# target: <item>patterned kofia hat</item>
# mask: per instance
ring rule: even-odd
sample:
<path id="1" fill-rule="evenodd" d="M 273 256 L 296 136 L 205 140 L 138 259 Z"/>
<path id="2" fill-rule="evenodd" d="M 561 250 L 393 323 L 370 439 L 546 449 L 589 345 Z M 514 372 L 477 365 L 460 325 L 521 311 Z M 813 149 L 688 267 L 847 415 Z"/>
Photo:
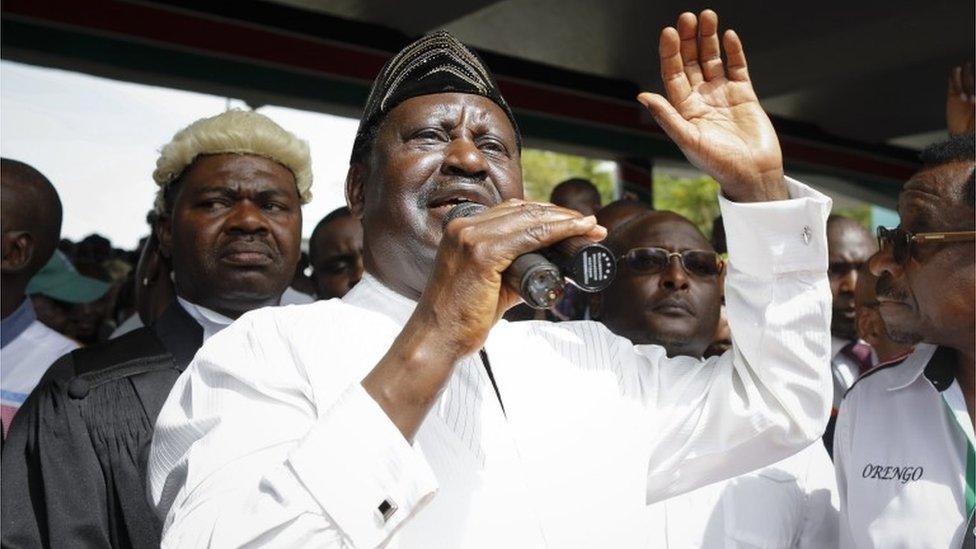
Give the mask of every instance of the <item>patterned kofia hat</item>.
<path id="1" fill-rule="evenodd" d="M 514 114 L 502 96 L 492 75 L 479 57 L 447 31 L 435 31 L 408 45 L 387 62 L 375 79 L 365 107 L 354 145 L 352 159 L 356 160 L 370 140 L 371 133 L 386 114 L 405 100 L 418 96 L 449 92 L 475 94 L 488 98 L 500 106 L 506 113 L 514 128 L 519 148 L 521 140 Z"/>

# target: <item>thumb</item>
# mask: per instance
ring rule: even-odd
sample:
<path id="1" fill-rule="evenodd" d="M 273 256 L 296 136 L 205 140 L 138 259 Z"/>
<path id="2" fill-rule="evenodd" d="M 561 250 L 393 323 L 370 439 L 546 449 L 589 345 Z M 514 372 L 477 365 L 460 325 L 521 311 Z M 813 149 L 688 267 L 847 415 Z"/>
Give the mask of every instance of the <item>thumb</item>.
<path id="1" fill-rule="evenodd" d="M 638 101 L 647 108 L 655 121 L 675 143 L 681 147 L 691 139 L 692 127 L 667 99 L 658 94 L 645 92 L 638 95 Z"/>

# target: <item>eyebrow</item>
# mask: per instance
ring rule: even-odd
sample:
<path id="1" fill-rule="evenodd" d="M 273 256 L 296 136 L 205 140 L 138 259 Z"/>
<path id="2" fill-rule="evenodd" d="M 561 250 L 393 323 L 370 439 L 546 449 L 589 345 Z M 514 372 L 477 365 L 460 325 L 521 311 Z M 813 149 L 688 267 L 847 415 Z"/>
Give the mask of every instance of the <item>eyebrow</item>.
<path id="1" fill-rule="evenodd" d="M 240 189 L 223 186 L 207 186 L 197 190 L 197 194 L 203 195 L 208 194 L 218 194 L 230 197 L 238 197 L 241 193 Z M 257 199 L 264 199 L 273 198 L 279 196 L 287 196 L 287 193 L 280 189 L 276 188 L 259 190 L 255 193 Z"/>

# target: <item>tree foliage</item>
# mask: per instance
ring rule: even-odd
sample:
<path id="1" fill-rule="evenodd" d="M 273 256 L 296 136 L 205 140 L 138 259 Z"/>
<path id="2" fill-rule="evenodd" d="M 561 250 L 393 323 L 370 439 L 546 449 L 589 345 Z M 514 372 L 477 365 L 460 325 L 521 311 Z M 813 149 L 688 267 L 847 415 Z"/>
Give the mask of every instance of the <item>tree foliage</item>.
<path id="1" fill-rule="evenodd" d="M 685 178 L 675 177 L 665 174 L 655 174 L 653 191 L 654 201 L 654 209 L 673 211 L 691 220 L 706 236 L 710 236 L 714 219 L 720 214 L 718 200 L 719 184 L 710 177 L 704 176 L 693 178 Z"/>
<path id="2" fill-rule="evenodd" d="M 552 190 L 559 183 L 574 176 L 590 180 L 600 192 L 602 203 L 606 204 L 614 200 L 616 188 L 615 177 L 612 171 L 606 169 L 606 163 L 596 159 L 535 149 L 525 148 L 522 153 L 523 179 L 526 199 L 534 201 L 548 201 Z"/>

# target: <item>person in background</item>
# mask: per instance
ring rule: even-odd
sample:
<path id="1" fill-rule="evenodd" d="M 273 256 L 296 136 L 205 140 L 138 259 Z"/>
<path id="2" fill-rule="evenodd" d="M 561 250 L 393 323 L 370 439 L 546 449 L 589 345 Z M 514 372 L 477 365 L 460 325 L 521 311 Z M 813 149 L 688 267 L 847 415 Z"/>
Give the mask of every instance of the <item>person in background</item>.
<path id="1" fill-rule="evenodd" d="M 308 252 L 303 250 L 290 287 L 296 291 L 305 295 L 314 297 L 316 293 L 315 285 L 310 274 L 312 271 Z"/>
<path id="2" fill-rule="evenodd" d="M 171 387 L 202 344 L 249 310 L 279 304 L 297 266 L 301 239 L 301 205 L 311 199 L 311 163 L 307 144 L 259 113 L 233 110 L 195 122 L 177 133 L 162 149 L 153 176 L 158 187 L 154 233 L 159 245 L 147 243 L 139 271 L 151 295 L 139 294 L 140 315 L 149 325 L 102 344 L 65 355 L 52 366 L 13 422 L 2 456 L 0 543 L 4 547 L 159 547 L 161 527 L 147 501 L 145 480 L 149 447 L 157 414 Z M 171 271 L 175 294 L 157 319 L 158 309 Z"/>
<path id="3" fill-rule="evenodd" d="M 309 258 L 313 270 L 312 275 L 318 299 L 340 298 L 359 282 L 363 274 L 363 230 L 360 221 L 352 216 L 348 207 L 343 206 L 327 214 L 316 226 L 309 240 Z"/>
<path id="4" fill-rule="evenodd" d="M 841 506 L 841 548 L 877 548 L 902 547 L 943 549 L 973 546 L 976 470 L 974 446 L 974 400 L 976 396 L 976 340 L 976 271 L 974 241 L 976 234 L 976 149 L 973 134 L 957 136 L 927 148 L 921 153 L 922 167 L 905 185 L 898 199 L 899 228 L 878 230 L 880 251 L 870 259 L 870 271 L 879 278 L 875 286 L 880 312 L 890 339 L 906 345 L 916 344 L 915 350 L 903 361 L 890 362 L 861 376 L 844 397 L 836 425 L 834 455 Z"/>
<path id="5" fill-rule="evenodd" d="M 22 162 L 2 157 L 0 164 L 0 226 L 2 230 L 2 263 L 0 267 L 0 363 L 0 422 L 5 436 L 15 414 L 48 367 L 61 355 L 76 348 L 78 344 L 39 321 L 31 300 L 27 298 L 27 289 L 31 280 L 44 267 L 55 252 L 60 234 L 62 218 L 62 206 L 56 190 L 49 180 L 34 168 Z"/>
<path id="6" fill-rule="evenodd" d="M 651 210 L 651 208 L 649 204 L 632 199 L 623 198 L 612 202 L 600 208 L 595 214 L 599 224 L 611 232 L 619 225 L 631 218 Z"/>
<path id="7" fill-rule="evenodd" d="M 135 303 L 135 312 L 118 327 L 109 338 L 112 339 L 146 325 L 151 325 L 160 318 L 175 298 L 175 291 L 168 261 L 162 255 L 159 249 L 159 242 L 154 228 L 145 241 L 134 272 L 133 299 Z M 151 228 L 155 223 L 155 216 L 151 216 Z"/>
<path id="8" fill-rule="evenodd" d="M 556 185 L 551 192 L 549 201 L 556 205 L 577 211 L 585 216 L 594 215 L 601 208 L 601 197 L 598 190 L 591 181 L 583 178 L 570 178 Z"/>
<path id="9" fill-rule="evenodd" d="M 827 222 L 828 251 L 829 255 L 828 275 L 832 296 L 832 317 L 831 321 L 832 351 L 831 369 L 834 380 L 834 416 L 845 393 L 858 377 L 872 367 L 870 347 L 858 338 L 856 329 L 855 292 L 858 282 L 858 272 L 877 250 L 877 245 L 870 233 L 855 220 L 837 215 L 832 215 Z M 824 441 L 828 443 L 833 438 L 828 436 Z"/>
<path id="10" fill-rule="evenodd" d="M 56 251 L 45 265 L 31 280 L 27 287 L 26 291 L 36 309 L 38 318 L 48 326 L 82 345 L 89 345 L 96 342 L 95 321 L 91 322 L 91 327 L 79 325 L 79 313 L 93 309 L 102 310 L 102 305 L 95 305 L 89 309 L 81 309 L 86 305 L 97 304 L 108 296 L 111 289 L 111 285 L 102 280 L 81 274 L 61 251 Z"/>
<path id="11" fill-rule="evenodd" d="M 594 297 L 591 310 L 599 312 L 599 319 L 616 333 L 638 344 L 664 346 L 669 357 L 686 356 L 699 360 L 686 363 L 684 367 L 710 369 L 715 362 L 702 360 L 715 334 L 722 300 L 721 276 L 725 266 L 704 235 L 687 219 L 673 212 L 646 212 L 621 224 L 605 240 L 620 257 L 618 274 L 610 287 Z M 796 454 L 767 467 L 660 502 L 650 507 L 648 525 L 653 547 L 730 547 L 741 546 L 818 549 L 835 545 L 838 533 L 838 501 L 833 467 L 824 447 L 815 443 Z M 700 395 L 688 394 L 684 398 L 695 399 Z"/>

